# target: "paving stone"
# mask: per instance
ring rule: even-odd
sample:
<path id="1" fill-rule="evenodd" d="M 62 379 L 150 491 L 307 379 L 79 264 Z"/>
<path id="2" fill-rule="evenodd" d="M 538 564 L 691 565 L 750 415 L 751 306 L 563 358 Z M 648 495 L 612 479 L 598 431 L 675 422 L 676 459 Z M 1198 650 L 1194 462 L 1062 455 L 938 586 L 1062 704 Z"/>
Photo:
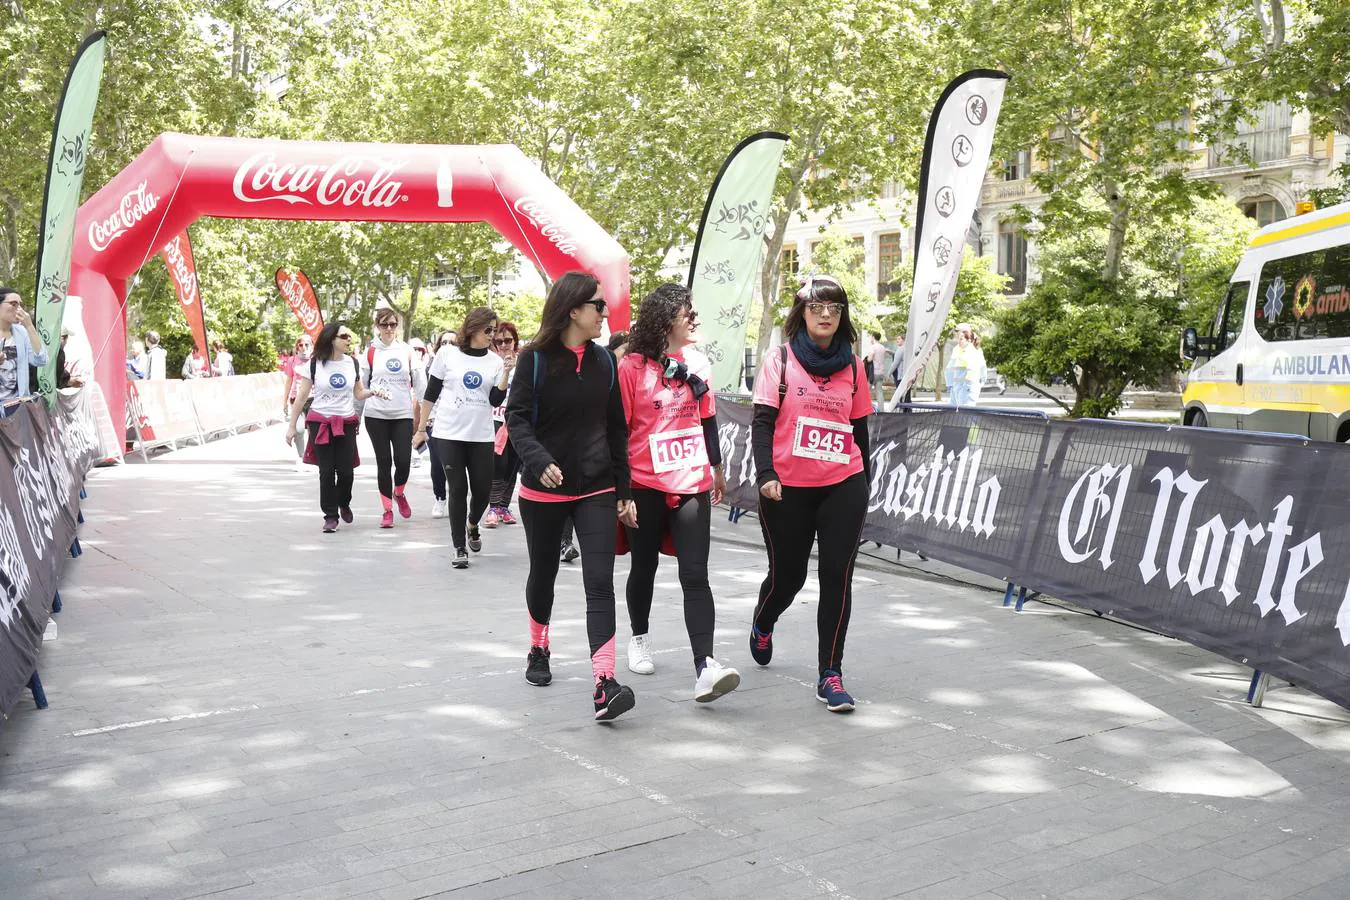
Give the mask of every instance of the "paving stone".
<path id="1" fill-rule="evenodd" d="M 468 571 L 450 571 L 448 523 L 431 519 L 426 469 L 414 470 L 414 518 L 379 531 L 372 467 L 358 469 L 355 525 L 321 536 L 312 477 L 297 477 L 275 428 L 93 473 L 80 558 L 65 569 L 61 638 L 43 647 L 42 668 L 52 708 L 19 710 L 0 731 L 0 896 L 11 898 L 324 898 L 690 897 L 979 898 L 1341 898 L 1350 875 L 1350 749 L 1345 712 L 1291 688 L 1274 692 L 1265 711 L 1243 706 L 1247 671 L 1188 645 L 1039 603 L 1020 615 L 1001 609 L 986 579 L 863 557 L 859 563 L 846 677 L 861 706 L 852 716 L 831 716 L 813 699 L 816 586 L 809 585 L 775 631 L 776 660 L 766 669 L 748 660 L 743 641 L 765 562 L 756 525 L 715 522 L 710 571 L 718 602 L 717 657 L 742 670 L 742 688 L 712 705 L 695 704 L 678 584 L 668 563 L 659 575 L 651 627 L 659 670 L 646 678 L 623 672 L 624 609 L 619 601 L 620 678 L 636 689 L 638 708 L 608 727 L 593 724 L 580 568 L 561 568 L 553 630 L 555 684 L 542 691 L 523 682 L 525 545 L 521 528 L 492 529 Z"/>

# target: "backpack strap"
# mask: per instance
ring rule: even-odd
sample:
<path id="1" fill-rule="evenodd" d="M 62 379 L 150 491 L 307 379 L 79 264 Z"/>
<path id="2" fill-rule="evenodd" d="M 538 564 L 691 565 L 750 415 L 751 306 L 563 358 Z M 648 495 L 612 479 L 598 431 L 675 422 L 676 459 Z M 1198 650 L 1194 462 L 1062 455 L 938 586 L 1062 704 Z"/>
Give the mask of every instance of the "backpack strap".
<path id="1" fill-rule="evenodd" d="M 779 408 L 781 409 L 787 393 L 786 377 L 787 361 L 787 343 L 780 345 L 780 377 L 778 389 L 779 401 Z"/>
<path id="2" fill-rule="evenodd" d="M 310 380 L 312 385 L 316 379 L 316 372 L 317 356 L 312 353 L 309 363 Z"/>
<path id="3" fill-rule="evenodd" d="M 856 397 L 858 389 L 858 357 L 854 354 L 852 362 L 853 373 L 852 396 Z"/>
<path id="4" fill-rule="evenodd" d="M 366 386 L 369 390 L 373 377 L 373 364 L 375 352 L 375 347 L 373 342 L 368 348 L 366 356 L 368 365 Z M 358 378 L 359 376 L 359 363 L 358 365 Z"/>
<path id="5" fill-rule="evenodd" d="M 609 387 L 612 392 L 616 377 L 615 365 L 613 355 L 605 348 L 601 347 L 597 344 L 592 344 L 600 353 L 608 365 L 610 377 L 610 383 Z"/>

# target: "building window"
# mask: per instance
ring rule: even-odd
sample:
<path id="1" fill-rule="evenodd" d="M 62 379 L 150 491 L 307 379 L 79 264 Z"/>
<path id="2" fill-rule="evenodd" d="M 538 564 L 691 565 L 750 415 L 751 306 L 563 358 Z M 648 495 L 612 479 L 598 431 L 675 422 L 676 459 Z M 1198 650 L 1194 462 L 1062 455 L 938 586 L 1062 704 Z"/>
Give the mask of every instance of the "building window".
<path id="1" fill-rule="evenodd" d="M 1030 151 L 1020 151 L 1004 164 L 1003 181 L 1018 181 L 1030 176 L 1031 156 Z"/>
<path id="2" fill-rule="evenodd" d="M 1015 295 L 1025 294 L 1027 270 L 1027 245 L 1025 237 L 1016 226 L 1006 223 L 1000 223 L 998 233 L 998 272 L 1009 277 L 1010 281 L 1004 290 L 1006 294 Z"/>
<path id="3" fill-rule="evenodd" d="M 1240 205 L 1243 213 L 1257 221 L 1258 225 L 1262 227 L 1287 218 L 1287 213 L 1278 201 L 1269 197 L 1263 197 L 1245 201 Z"/>
<path id="4" fill-rule="evenodd" d="M 877 297 L 879 300 L 898 290 L 900 285 L 898 269 L 903 260 L 902 232 L 891 232 L 878 235 Z"/>
<path id="5" fill-rule="evenodd" d="M 1254 119 L 1240 123 L 1235 137 L 1215 142 L 1209 149 L 1209 165 L 1213 168 L 1245 164 L 1249 160 L 1252 165 L 1287 159 L 1290 154 L 1292 122 L 1292 109 L 1287 101 L 1263 104 Z"/>

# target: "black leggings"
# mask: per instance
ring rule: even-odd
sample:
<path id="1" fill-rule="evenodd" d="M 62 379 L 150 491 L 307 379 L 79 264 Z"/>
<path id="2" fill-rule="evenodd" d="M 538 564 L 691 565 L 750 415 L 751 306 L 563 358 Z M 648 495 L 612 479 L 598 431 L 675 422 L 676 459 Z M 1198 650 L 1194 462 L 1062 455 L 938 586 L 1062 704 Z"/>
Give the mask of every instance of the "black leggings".
<path id="1" fill-rule="evenodd" d="M 491 442 L 473 442 L 433 438 L 437 453 L 444 467 L 449 489 L 449 513 L 453 544 L 456 549 L 464 549 L 466 537 L 466 523 L 477 526 L 487 508 L 492 474 L 493 446 Z"/>
<path id="2" fill-rule="evenodd" d="M 636 503 L 639 527 L 626 529 L 632 558 L 626 591 L 627 604 L 633 635 L 648 633 L 655 578 L 659 561 L 662 532 L 667 526 L 675 545 L 679 576 L 684 598 L 684 616 L 696 667 L 712 654 L 715 619 L 714 601 L 708 578 L 711 503 L 709 494 L 680 495 L 678 505 L 671 509 L 664 492 L 634 486 L 633 496 Z"/>
<path id="3" fill-rule="evenodd" d="M 545 626 L 550 622 L 554 599 L 556 577 L 560 564 L 559 549 L 564 522 L 569 516 L 574 520 L 580 545 L 588 638 L 595 674 L 613 674 L 616 620 L 613 580 L 616 532 L 616 496 L 613 491 L 594 496 L 567 502 L 541 502 L 522 498 L 520 502 L 521 520 L 526 537 L 530 566 L 526 584 L 526 598 L 529 614 L 535 623 Z"/>
<path id="4" fill-rule="evenodd" d="M 510 507 L 514 492 L 515 483 L 521 467 L 521 461 L 509 439 L 502 453 L 494 455 L 494 476 L 491 490 L 490 505 L 499 508 Z M 497 428 L 503 427 L 499 422 Z"/>
<path id="5" fill-rule="evenodd" d="M 366 416 L 364 420 L 367 433 L 373 445 L 376 460 L 378 489 L 382 497 L 390 498 L 394 495 L 394 486 L 402 486 L 407 483 L 410 471 L 413 422 L 412 418 L 394 419 L 383 419 Z"/>
<path id="6" fill-rule="evenodd" d="M 431 477 L 433 488 L 433 493 L 436 500 L 446 501 L 446 477 L 444 465 L 437 452 L 435 440 L 429 439 L 427 444 L 431 467 Z"/>
<path id="7" fill-rule="evenodd" d="M 319 423 L 308 423 L 309 438 L 319 470 L 321 511 L 326 518 L 338 518 L 339 508 L 350 506 L 354 479 L 354 452 L 356 440 L 355 426 L 348 425 L 343 436 L 331 435 L 327 444 L 320 444 L 315 441 L 320 428 Z"/>
<path id="8" fill-rule="evenodd" d="M 827 668 L 840 672 L 851 607 L 851 581 L 868 499 L 868 483 L 861 472 L 837 484 L 818 488 L 782 487 L 782 501 L 772 501 L 760 495 L 759 515 L 769 559 L 769 572 L 761 586 L 753 624 L 762 632 L 771 632 L 782 613 L 789 607 L 806 580 L 813 541 L 819 541 L 818 665 L 822 674 Z"/>

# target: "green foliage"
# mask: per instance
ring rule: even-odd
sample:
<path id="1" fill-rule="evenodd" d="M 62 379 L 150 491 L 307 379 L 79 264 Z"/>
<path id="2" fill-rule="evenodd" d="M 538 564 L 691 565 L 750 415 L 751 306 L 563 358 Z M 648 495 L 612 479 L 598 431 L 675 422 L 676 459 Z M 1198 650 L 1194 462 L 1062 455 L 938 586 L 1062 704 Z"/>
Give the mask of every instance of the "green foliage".
<path id="1" fill-rule="evenodd" d="M 1334 170 L 1333 176 L 1335 183 L 1325 188 L 1309 190 L 1309 198 L 1315 203 L 1318 208 L 1322 208 L 1342 203 L 1350 202 L 1350 160 L 1343 163 Z"/>
<path id="2" fill-rule="evenodd" d="M 1157 274 L 1144 269 L 1126 271 L 1110 282 L 1103 278 L 1096 265 L 1102 247 L 1085 252 L 1081 241 L 1041 246 L 1042 277 L 1019 303 L 998 310 L 994 316 L 995 334 L 984 347 L 987 362 L 1011 381 L 1048 383 L 1057 376 L 1074 389 L 1076 397 L 1069 413 L 1073 416 L 1106 417 L 1120 408 L 1122 392 L 1132 383 L 1150 384 L 1178 366 L 1177 342 L 1182 324 L 1177 296 L 1156 291 Z"/>
<path id="3" fill-rule="evenodd" d="M 951 307 L 942 331 L 945 335 L 957 322 L 969 322 L 980 334 L 987 335 L 991 332 L 996 310 L 1008 302 L 1004 294 L 1009 278 L 996 272 L 994 258 L 975 255 L 970 247 L 965 247 Z M 894 301 L 895 308 L 881 319 L 880 325 L 886 336 L 903 335 L 908 326 L 911 298 L 912 269 L 905 267 L 896 273 L 900 288 L 888 298 Z"/>

